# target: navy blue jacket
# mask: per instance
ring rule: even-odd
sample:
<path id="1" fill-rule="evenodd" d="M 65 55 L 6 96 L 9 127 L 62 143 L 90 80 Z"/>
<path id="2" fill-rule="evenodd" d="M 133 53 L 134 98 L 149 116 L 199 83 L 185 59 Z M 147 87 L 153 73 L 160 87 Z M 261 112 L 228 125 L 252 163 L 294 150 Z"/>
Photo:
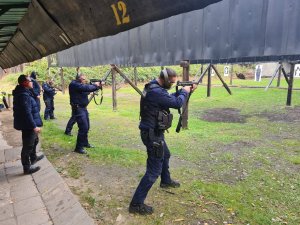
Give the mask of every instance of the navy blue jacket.
<path id="1" fill-rule="evenodd" d="M 35 97 L 40 96 L 41 89 L 39 84 L 38 83 L 35 79 L 31 78 L 33 85 L 33 90 L 32 88 L 33 92 L 34 96 L 35 94 Z"/>
<path id="2" fill-rule="evenodd" d="M 69 86 L 70 102 L 71 105 L 78 105 L 82 107 L 86 107 L 88 104 L 88 94 L 91 92 L 93 92 L 99 89 L 100 88 L 95 85 L 83 84 L 76 80 L 73 80 L 70 84 Z"/>
<path id="3" fill-rule="evenodd" d="M 49 85 L 49 84 L 45 82 L 42 86 L 44 92 L 43 93 L 43 99 L 45 100 L 54 99 L 54 95 L 56 94 L 55 89 Z"/>
<path id="4" fill-rule="evenodd" d="M 14 91 L 13 89 L 13 104 L 14 128 L 18 130 L 29 130 L 33 129 L 37 127 L 41 127 L 43 124 L 39 113 L 39 109 L 32 92 L 30 90 L 23 87 L 19 85 L 17 85 L 15 89 Z"/>
<path id="5" fill-rule="evenodd" d="M 157 117 L 158 111 L 164 110 L 169 112 L 169 108 L 180 109 L 188 97 L 187 91 L 181 89 L 176 92 L 170 95 L 167 90 L 163 88 L 158 84 L 157 80 L 152 80 L 150 83 L 145 85 L 145 90 L 147 89 L 145 98 L 141 99 L 141 119 L 140 123 L 139 128 L 143 130 L 147 130 L 150 128 L 155 129 L 157 122 Z M 146 89 L 147 85 L 155 84 L 153 88 L 147 88 Z"/>

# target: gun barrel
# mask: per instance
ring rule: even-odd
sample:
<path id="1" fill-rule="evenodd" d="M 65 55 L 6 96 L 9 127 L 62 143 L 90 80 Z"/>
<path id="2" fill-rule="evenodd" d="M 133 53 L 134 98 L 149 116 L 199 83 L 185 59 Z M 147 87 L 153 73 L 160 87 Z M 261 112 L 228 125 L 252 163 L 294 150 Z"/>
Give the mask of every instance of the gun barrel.
<path id="1" fill-rule="evenodd" d="M 199 84 L 197 82 L 193 81 L 178 81 L 177 84 L 177 86 L 192 86 L 194 84 Z"/>
<path id="2" fill-rule="evenodd" d="M 100 79 L 90 79 L 90 82 L 95 83 L 96 82 L 100 82 L 101 84 L 102 80 Z"/>

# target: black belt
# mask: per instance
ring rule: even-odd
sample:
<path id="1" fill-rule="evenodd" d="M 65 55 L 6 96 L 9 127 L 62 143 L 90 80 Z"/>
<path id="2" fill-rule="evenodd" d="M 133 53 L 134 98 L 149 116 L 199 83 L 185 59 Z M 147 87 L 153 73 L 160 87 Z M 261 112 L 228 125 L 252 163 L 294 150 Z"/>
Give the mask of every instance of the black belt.
<path id="1" fill-rule="evenodd" d="M 78 104 L 71 104 L 72 109 L 84 108 L 88 107 L 83 105 Z"/>

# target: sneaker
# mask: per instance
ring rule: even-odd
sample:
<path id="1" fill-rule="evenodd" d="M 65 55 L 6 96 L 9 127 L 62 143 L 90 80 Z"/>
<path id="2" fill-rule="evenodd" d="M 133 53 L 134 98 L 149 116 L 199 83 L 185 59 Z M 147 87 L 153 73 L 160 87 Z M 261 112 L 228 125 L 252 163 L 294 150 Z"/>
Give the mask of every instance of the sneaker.
<path id="1" fill-rule="evenodd" d="M 87 154 L 87 150 L 86 152 L 83 148 L 79 149 L 75 149 L 74 152 L 81 154 Z"/>
<path id="2" fill-rule="evenodd" d="M 52 120 L 58 119 L 55 117 L 50 117 L 51 121 Z"/>
<path id="3" fill-rule="evenodd" d="M 143 215 L 151 215 L 153 212 L 154 211 L 152 207 L 147 205 L 143 203 L 141 204 L 130 204 L 129 209 L 129 213 L 131 213 Z"/>
<path id="4" fill-rule="evenodd" d="M 70 136 L 74 136 L 70 133 L 72 132 L 64 132 L 64 134 Z"/>
<path id="5" fill-rule="evenodd" d="M 170 183 L 160 183 L 160 187 L 163 188 L 176 188 L 180 187 L 180 183 L 176 181 L 172 180 L 171 181 Z"/>
<path id="6" fill-rule="evenodd" d="M 40 167 L 39 166 L 35 166 L 31 165 L 29 168 L 23 168 L 24 174 L 31 174 L 36 172 L 40 170 Z"/>
<path id="7" fill-rule="evenodd" d="M 44 155 L 43 154 L 38 156 L 37 155 L 36 159 L 31 162 L 31 165 L 33 165 L 37 162 L 44 158 Z"/>

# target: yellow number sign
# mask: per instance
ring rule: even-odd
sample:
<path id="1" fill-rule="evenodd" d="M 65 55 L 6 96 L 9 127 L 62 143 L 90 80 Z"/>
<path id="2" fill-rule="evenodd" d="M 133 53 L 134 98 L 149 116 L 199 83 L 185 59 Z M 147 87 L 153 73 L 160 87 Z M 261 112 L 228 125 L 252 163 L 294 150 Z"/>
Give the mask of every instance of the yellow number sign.
<path id="1" fill-rule="evenodd" d="M 112 4 L 111 7 L 113 11 L 114 15 L 116 19 L 116 22 L 118 26 L 122 24 L 125 24 L 130 22 L 130 17 L 127 13 L 127 8 L 126 4 L 122 1 L 118 1 L 118 3 L 116 4 Z M 122 18 L 120 18 L 119 12 L 120 13 Z"/>

